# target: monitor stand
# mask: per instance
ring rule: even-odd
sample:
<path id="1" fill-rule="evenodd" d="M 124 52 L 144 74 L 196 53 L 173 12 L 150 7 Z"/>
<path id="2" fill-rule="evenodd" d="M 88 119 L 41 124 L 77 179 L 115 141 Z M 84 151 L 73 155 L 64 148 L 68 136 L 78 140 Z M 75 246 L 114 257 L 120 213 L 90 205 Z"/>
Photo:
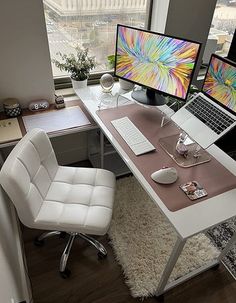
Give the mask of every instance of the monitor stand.
<path id="1" fill-rule="evenodd" d="M 184 168 L 190 167 L 208 162 L 212 159 L 208 152 L 201 148 L 197 143 L 192 141 L 193 142 L 188 145 L 187 144 L 188 149 L 188 153 L 184 156 L 177 152 L 176 147 L 176 145 L 179 139 L 181 134 L 175 134 L 177 135 L 173 135 L 158 139 L 161 146 L 172 159 L 181 167 L 186 167 Z"/>
<path id="2" fill-rule="evenodd" d="M 152 89 L 146 88 L 148 89 L 134 90 L 131 95 L 133 99 L 145 105 L 152 106 L 160 106 L 166 104 L 166 98 L 160 93 Z"/>

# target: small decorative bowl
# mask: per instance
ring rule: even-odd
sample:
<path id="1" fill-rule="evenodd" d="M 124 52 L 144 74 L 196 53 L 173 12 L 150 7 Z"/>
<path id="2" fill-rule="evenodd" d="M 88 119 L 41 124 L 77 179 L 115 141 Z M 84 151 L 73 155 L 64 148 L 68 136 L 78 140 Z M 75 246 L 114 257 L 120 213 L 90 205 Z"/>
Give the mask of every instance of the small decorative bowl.
<path id="1" fill-rule="evenodd" d="M 7 98 L 9 99 L 5 99 L 3 105 L 5 114 L 9 117 L 16 117 L 20 115 L 22 111 L 19 103 L 17 99 L 13 98 Z"/>

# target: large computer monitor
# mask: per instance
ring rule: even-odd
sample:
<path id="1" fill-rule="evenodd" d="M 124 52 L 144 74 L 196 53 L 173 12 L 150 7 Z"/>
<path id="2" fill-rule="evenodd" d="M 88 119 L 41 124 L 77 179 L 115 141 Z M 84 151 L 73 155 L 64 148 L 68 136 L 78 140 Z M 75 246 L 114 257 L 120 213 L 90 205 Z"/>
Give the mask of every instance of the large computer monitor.
<path id="1" fill-rule="evenodd" d="M 200 43 L 188 40 L 144 30 L 117 24 L 117 30 L 115 60 L 115 76 L 139 85 L 145 87 L 145 90 L 134 90 L 131 95 L 135 100 L 148 105 L 162 105 L 166 103 L 165 96 L 172 96 L 182 100 L 186 100 L 200 49 L 201 45 Z"/>
<path id="2" fill-rule="evenodd" d="M 229 59 L 232 61 L 236 62 L 236 28 L 232 39 L 231 45 L 227 56 L 228 60 Z"/>

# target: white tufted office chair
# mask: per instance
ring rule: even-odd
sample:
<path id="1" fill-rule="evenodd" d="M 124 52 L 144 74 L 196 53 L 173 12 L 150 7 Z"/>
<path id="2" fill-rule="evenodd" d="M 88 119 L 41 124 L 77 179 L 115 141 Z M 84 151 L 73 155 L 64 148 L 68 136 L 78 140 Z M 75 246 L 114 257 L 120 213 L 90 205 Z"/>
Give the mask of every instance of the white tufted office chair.
<path id="1" fill-rule="evenodd" d="M 106 249 L 97 241 L 87 234 L 100 235 L 104 235 L 108 230 L 112 214 L 115 186 L 115 177 L 113 173 L 107 170 L 92 168 L 63 167 L 58 165 L 56 158 L 49 139 L 45 132 L 40 129 L 35 129 L 25 135 L 15 147 L 6 160 L 0 172 L 0 182 L 3 188 L 14 204 L 21 222 L 25 225 L 31 228 L 50 230 L 54 231 L 44 233 L 36 239 L 36 244 L 42 244 L 45 238 L 65 232 L 69 234 L 69 239 L 61 258 L 60 265 L 60 273 L 63 278 L 69 277 L 70 272 L 66 267 L 68 257 L 74 240 L 76 236 L 81 237 L 89 242 L 98 249 L 98 257 L 105 257 L 107 254 Z"/>

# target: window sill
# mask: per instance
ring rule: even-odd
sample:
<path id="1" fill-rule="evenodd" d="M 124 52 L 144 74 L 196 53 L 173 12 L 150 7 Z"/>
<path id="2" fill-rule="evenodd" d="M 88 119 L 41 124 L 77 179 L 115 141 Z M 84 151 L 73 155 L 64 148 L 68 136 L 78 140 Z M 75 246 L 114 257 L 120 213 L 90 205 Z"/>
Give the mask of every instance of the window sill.
<path id="1" fill-rule="evenodd" d="M 55 93 L 57 94 L 55 95 L 62 95 L 62 96 L 67 98 L 68 96 L 68 98 L 73 96 L 77 96 L 76 95 L 72 87 L 70 88 L 60 89 L 56 89 Z"/>

